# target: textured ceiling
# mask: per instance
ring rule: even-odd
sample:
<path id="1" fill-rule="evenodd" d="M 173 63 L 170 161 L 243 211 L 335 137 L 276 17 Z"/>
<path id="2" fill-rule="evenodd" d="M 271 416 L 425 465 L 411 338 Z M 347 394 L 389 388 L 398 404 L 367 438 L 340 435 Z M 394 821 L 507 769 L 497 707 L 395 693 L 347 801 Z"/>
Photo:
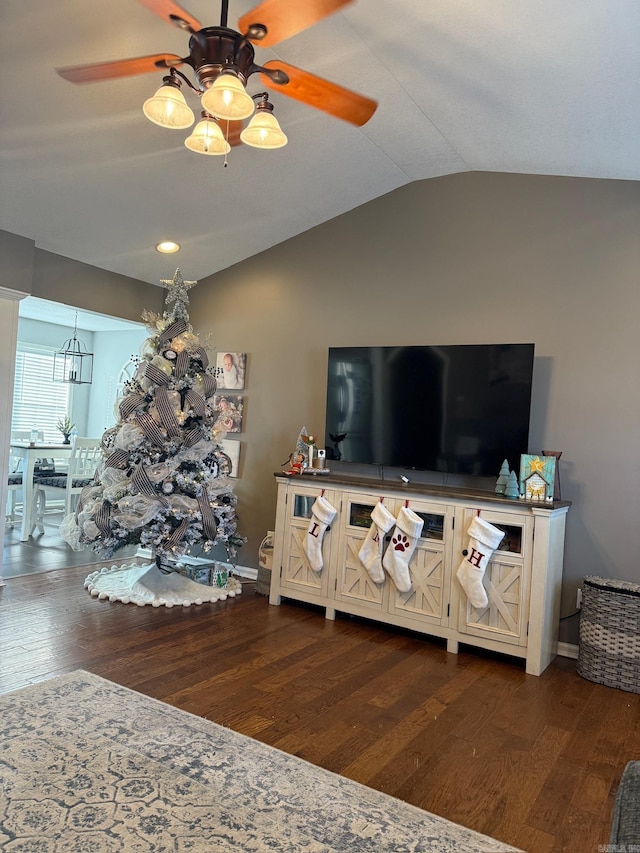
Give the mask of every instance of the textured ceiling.
<path id="1" fill-rule="evenodd" d="M 360 129 L 274 92 L 272 101 L 290 143 L 283 150 L 264 152 L 242 146 L 231 150 L 227 169 L 220 158 L 195 155 L 182 145 L 187 132 L 163 130 L 144 119 L 140 106 L 160 85 L 162 72 L 80 86 L 61 80 L 55 67 L 164 52 L 186 55 L 189 35 L 166 24 L 136 0 L 4 0 L 0 5 L 0 39 L 3 83 L 0 92 L 0 228 L 33 239 L 39 248 L 156 284 L 179 265 L 187 279 L 201 279 L 411 181 L 470 170 L 629 179 L 640 180 L 640 48 L 640 3 L 626 0 L 362 0 L 272 49 L 256 48 L 256 62 L 279 58 L 379 100 L 378 112 Z M 221 8 L 216 0 L 183 0 L 182 5 L 206 26 L 219 25 Z M 168 236 L 183 244 L 179 255 L 161 257 L 152 247 Z M 229 26 L 257 3 L 229 0 Z M 249 92 L 263 89 L 251 78 Z"/>

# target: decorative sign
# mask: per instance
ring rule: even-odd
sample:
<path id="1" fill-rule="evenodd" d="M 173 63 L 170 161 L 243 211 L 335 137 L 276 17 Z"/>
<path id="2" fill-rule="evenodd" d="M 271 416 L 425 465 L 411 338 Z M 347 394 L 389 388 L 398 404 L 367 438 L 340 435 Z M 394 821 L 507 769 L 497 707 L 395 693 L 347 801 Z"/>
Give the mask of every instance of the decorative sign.
<path id="1" fill-rule="evenodd" d="M 545 501 L 549 502 L 553 500 L 554 490 L 556 458 L 538 455 L 523 454 L 520 460 L 520 497 L 525 500 L 532 501 Z"/>

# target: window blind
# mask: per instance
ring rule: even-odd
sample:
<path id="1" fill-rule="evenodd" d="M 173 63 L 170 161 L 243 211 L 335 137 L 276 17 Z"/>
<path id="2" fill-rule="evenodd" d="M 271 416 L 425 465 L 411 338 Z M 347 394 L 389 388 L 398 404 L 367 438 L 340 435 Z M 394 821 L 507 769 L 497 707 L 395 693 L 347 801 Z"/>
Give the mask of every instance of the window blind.
<path id="1" fill-rule="evenodd" d="M 17 346 L 11 431 L 36 429 L 43 432 L 45 441 L 54 443 L 61 442 L 61 436 L 56 424 L 70 412 L 71 394 L 69 384 L 53 382 L 54 349 L 21 344 L 19 341 Z"/>

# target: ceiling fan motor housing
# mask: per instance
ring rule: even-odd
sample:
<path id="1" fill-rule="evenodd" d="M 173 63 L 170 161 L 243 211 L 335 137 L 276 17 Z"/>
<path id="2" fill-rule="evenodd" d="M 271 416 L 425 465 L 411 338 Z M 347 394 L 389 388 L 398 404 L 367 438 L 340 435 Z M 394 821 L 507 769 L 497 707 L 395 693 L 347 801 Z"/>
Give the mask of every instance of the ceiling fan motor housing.
<path id="1" fill-rule="evenodd" d="M 203 89 L 209 88 L 225 67 L 231 66 L 237 73 L 245 86 L 250 75 L 257 69 L 254 64 L 255 51 L 252 45 L 246 38 L 236 31 L 228 28 L 220 27 L 206 27 L 191 35 L 189 46 L 190 54 L 188 62 L 192 65 L 197 79 Z"/>

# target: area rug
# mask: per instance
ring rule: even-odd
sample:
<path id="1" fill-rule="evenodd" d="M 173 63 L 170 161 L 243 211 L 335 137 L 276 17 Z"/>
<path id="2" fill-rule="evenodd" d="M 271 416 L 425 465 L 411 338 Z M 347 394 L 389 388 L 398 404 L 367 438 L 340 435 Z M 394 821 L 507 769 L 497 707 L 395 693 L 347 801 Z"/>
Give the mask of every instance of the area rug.
<path id="1" fill-rule="evenodd" d="M 238 853 L 387 853 L 462 853 L 493 853 L 516 849 L 305 762 L 225 728 L 80 670 L 0 697 L 0 848 L 37 853 L 113 853 L 120 850 L 135 853 L 218 853 L 229 850 Z"/>

